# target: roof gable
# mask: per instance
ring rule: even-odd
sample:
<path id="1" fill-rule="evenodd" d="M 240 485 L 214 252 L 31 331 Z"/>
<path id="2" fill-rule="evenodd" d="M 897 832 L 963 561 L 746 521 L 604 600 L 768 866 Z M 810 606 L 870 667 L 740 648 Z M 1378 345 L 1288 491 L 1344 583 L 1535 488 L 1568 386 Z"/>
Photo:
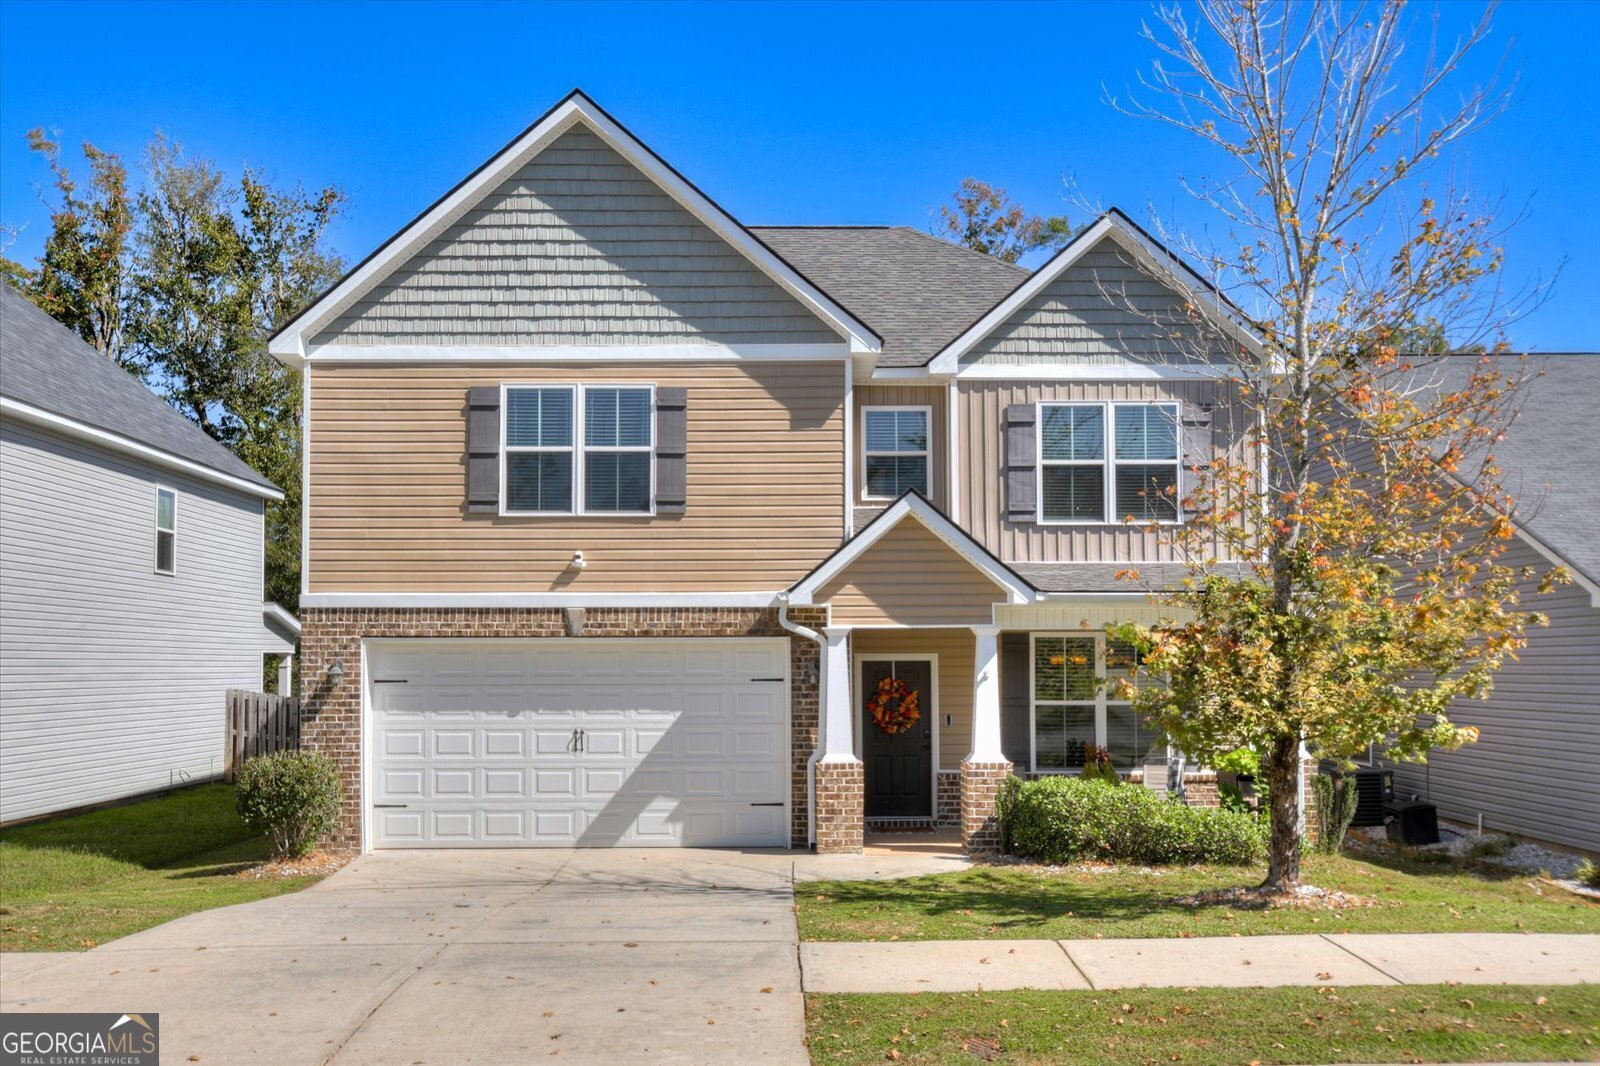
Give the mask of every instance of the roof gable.
<path id="1" fill-rule="evenodd" d="M 796 606 L 826 602 L 846 584 L 856 583 L 858 588 L 898 586 L 897 598 L 912 603 L 929 597 L 935 602 L 956 584 L 970 596 L 991 596 L 981 602 L 1027 603 L 1035 597 L 1032 586 L 974 540 L 918 493 L 909 490 L 787 592 L 788 602 Z M 896 566 L 880 567 L 880 560 L 909 552 L 924 565 L 936 566 L 945 579 L 943 583 L 924 580 L 930 575 L 895 576 Z M 976 584 L 968 583 L 944 565 L 946 558 L 954 559 Z M 930 539 L 938 541 L 939 551 L 929 553 Z"/>
<path id="2" fill-rule="evenodd" d="M 213 474 L 219 480 L 262 497 L 282 498 L 273 484 L 150 391 L 142 382 L 99 352 L 8 285 L 0 284 L 0 398 L 8 415 L 93 437 L 100 445 L 142 453 L 146 458 Z"/>
<path id="3" fill-rule="evenodd" d="M 273 334 L 271 353 L 292 362 L 315 355 L 317 344 L 558 345 L 581 337 L 587 346 L 624 343 L 785 343 L 848 343 L 852 351 L 874 352 L 881 346 L 878 336 L 693 186 L 584 95 L 574 92 Z M 744 304 L 749 313 L 726 313 L 733 304 Z M 605 331 L 626 322 L 623 334 Z M 560 305 L 579 304 L 577 314 Z"/>
<path id="4" fill-rule="evenodd" d="M 1207 369 L 1210 361 L 1196 356 L 1182 334 L 1194 331 L 1186 312 L 1191 305 L 1236 344 L 1257 352 L 1261 343 L 1242 321 L 1243 316 L 1195 271 L 1115 209 L 1103 215 L 948 344 L 928 364 L 931 373 L 952 374 L 979 363 L 1125 363 L 1136 361 L 1192 364 L 1198 372 Z M 1217 363 L 1229 357 L 1219 351 Z"/>

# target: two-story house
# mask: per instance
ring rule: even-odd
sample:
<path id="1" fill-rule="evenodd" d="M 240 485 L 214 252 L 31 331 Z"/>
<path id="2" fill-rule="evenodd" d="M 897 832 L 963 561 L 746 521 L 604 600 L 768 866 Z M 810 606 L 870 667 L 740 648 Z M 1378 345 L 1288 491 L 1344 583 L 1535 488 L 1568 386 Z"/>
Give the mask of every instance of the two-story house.
<path id="1" fill-rule="evenodd" d="M 1241 415 L 1211 366 L 1171 332 L 1198 306 L 1240 344 L 1255 344 L 1202 282 L 1123 216 L 1110 212 L 1031 274 L 903 227 L 745 227 L 584 95 L 573 93 L 421 214 L 273 337 L 272 352 L 304 373 L 306 460 L 302 653 L 307 743 L 341 760 L 350 796 L 333 844 L 343 847 L 738 845 L 860 849 L 865 827 L 960 823 L 969 845 L 992 840 L 994 789 L 1007 773 L 1073 772 L 1096 744 L 1128 771 L 1164 744 L 1105 689 L 1106 623 L 1160 612 L 1116 571 L 1138 566 L 1146 581 L 1176 580 L 1183 571 L 1159 525 L 1179 522 L 1188 466 L 1218 450 L 1242 449 Z"/>

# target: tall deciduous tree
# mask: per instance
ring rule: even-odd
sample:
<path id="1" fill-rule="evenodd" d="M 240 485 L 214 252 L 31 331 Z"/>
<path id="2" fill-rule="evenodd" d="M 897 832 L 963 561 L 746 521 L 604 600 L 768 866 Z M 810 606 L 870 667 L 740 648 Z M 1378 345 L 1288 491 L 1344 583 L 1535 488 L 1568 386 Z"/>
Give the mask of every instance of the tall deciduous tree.
<path id="1" fill-rule="evenodd" d="M 1043 217 L 1027 214 L 1022 207 L 1011 200 L 1006 190 L 969 177 L 963 181 L 954 195 L 952 204 L 940 206 L 937 233 L 966 247 L 1009 263 L 1014 263 L 1024 254 L 1032 250 L 1058 248 L 1071 239 L 1072 229 L 1066 216 Z"/>
<path id="2" fill-rule="evenodd" d="M 129 239 L 133 224 L 126 169 L 117 155 L 102 151 L 86 140 L 80 147 L 91 172 L 87 189 L 82 191 L 61 157 L 61 146 L 38 127 L 27 134 L 30 148 L 44 157 L 53 175 L 56 200 L 51 213 L 51 230 L 35 270 L 8 263 L 6 273 L 33 302 L 73 330 L 97 350 L 120 363 L 129 362 L 123 331 L 129 261 Z"/>
<path id="3" fill-rule="evenodd" d="M 259 171 L 248 169 L 233 183 L 209 160 L 185 156 L 178 145 L 158 134 L 147 148 L 143 189 L 131 195 L 125 170 L 115 156 L 83 145 L 93 176 L 90 193 L 80 194 L 54 143 L 35 130 L 29 143 L 46 157 L 56 178 L 51 234 L 34 270 L 4 260 L 0 265 L 35 302 L 97 347 L 139 374 L 174 407 L 284 490 L 286 499 L 267 508 L 266 589 L 268 597 L 296 610 L 299 590 L 301 393 L 298 373 L 279 365 L 266 354 L 266 336 L 339 276 L 341 261 L 326 246 L 326 230 L 346 200 L 334 186 L 314 192 L 273 187 Z"/>
<path id="4" fill-rule="evenodd" d="M 1342 5 L 1311 0 L 1203 0 L 1193 6 L 1162 8 L 1146 35 L 1162 56 L 1146 85 L 1162 102 L 1123 104 L 1130 113 L 1177 127 L 1222 164 L 1220 173 L 1189 188 L 1220 216 L 1228 236 L 1221 246 L 1175 237 L 1189 256 L 1209 265 L 1250 318 L 1262 345 L 1240 344 L 1193 300 L 1167 328 L 1226 369 L 1220 387 L 1241 399 L 1253 416 L 1238 449 L 1197 463 L 1181 506 L 1187 523 L 1172 532 L 1196 572 L 1188 587 L 1164 597 L 1181 620 L 1160 628 L 1120 627 L 1145 652 L 1145 678 L 1136 700 L 1190 753 L 1205 760 L 1247 745 L 1260 753 L 1270 796 L 1271 856 L 1266 888 L 1290 888 L 1300 879 L 1298 765 L 1303 741 L 1323 756 L 1348 758 L 1374 745 L 1403 760 L 1476 739 L 1476 731 L 1450 719 L 1457 700 L 1488 695 L 1495 670 L 1520 649 L 1537 617 L 1520 609 L 1519 586 L 1530 578 L 1504 563 L 1515 510 L 1492 457 L 1526 372 L 1513 360 L 1440 354 L 1499 338 L 1517 307 L 1502 296 L 1495 214 L 1458 189 L 1425 186 L 1428 167 L 1503 104 L 1493 87 L 1455 85 L 1489 28 L 1480 21 L 1457 43 L 1412 57 L 1401 2 Z M 1228 576 L 1220 561 L 1244 562 L 1243 576 Z"/>

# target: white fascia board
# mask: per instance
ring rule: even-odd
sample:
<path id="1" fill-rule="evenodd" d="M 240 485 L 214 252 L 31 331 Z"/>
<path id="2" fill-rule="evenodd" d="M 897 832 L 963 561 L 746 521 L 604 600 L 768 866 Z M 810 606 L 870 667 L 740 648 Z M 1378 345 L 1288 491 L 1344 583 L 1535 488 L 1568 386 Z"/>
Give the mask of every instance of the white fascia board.
<path id="1" fill-rule="evenodd" d="M 817 569 L 790 589 L 787 602 L 794 606 L 814 606 L 814 596 L 821 587 L 846 568 L 899 523 L 909 517 L 921 522 L 925 527 L 1006 592 L 1010 603 L 1025 603 L 1034 601 L 1035 594 L 1032 588 L 981 550 L 969 536 L 920 498 L 913 495 L 902 497 Z"/>
<path id="2" fill-rule="evenodd" d="M 1145 238 L 1114 213 L 1103 216 L 975 323 L 938 353 L 928 365 L 930 372 L 944 374 L 965 374 L 960 365 L 961 356 L 1027 304 L 1036 295 L 1072 266 L 1103 239 L 1110 237 L 1158 276 L 1170 276 L 1176 284 L 1181 285 L 1213 322 L 1253 352 L 1260 352 L 1260 340 L 1236 322 L 1195 271 L 1176 257 L 1148 245 Z"/>
<path id="3" fill-rule="evenodd" d="M 301 608 L 479 608 L 604 607 L 630 607 L 651 608 L 696 607 L 759 608 L 772 606 L 779 602 L 779 591 L 716 593 L 437 593 L 385 592 L 312 593 L 301 596 Z"/>
<path id="4" fill-rule="evenodd" d="M 491 161 L 400 232 L 395 238 L 306 309 L 283 331 L 269 339 L 269 352 L 289 363 L 306 355 L 302 350 L 303 338 L 312 336 L 362 294 L 370 290 L 416 250 L 453 222 L 572 125 L 581 121 L 683 206 L 739 251 L 811 311 L 838 329 L 852 350 L 879 352 L 882 343 L 873 331 L 833 301 L 583 96 L 574 93 L 497 155 Z"/>
<path id="5" fill-rule="evenodd" d="M 283 500 L 284 494 L 277 489 L 241 478 L 114 433 L 9 397 L 0 397 L 0 412 L 19 421 L 47 428 L 70 438 L 92 444 L 206 481 L 224 486 L 262 499 Z"/>
<path id="6" fill-rule="evenodd" d="M 962 381 L 1000 380 L 1071 381 L 1200 380 L 1218 380 L 1234 377 L 1237 371 L 1232 367 L 1216 364 L 1172 365 L 1129 361 L 1112 363 L 1092 364 L 974 364 L 961 370 L 955 377 Z"/>
<path id="7" fill-rule="evenodd" d="M 301 624 L 297 617 L 279 604 L 271 601 L 264 601 L 263 606 L 263 616 L 276 622 L 297 637 L 301 634 Z"/>
<path id="8" fill-rule="evenodd" d="M 670 362 L 838 362 L 850 358 L 848 346 L 843 342 L 835 344 L 687 344 L 679 345 L 509 346 L 357 345 L 323 344 L 308 348 L 307 359 L 318 364 L 352 364 L 459 363 L 463 364 L 602 363 L 616 364 Z"/>

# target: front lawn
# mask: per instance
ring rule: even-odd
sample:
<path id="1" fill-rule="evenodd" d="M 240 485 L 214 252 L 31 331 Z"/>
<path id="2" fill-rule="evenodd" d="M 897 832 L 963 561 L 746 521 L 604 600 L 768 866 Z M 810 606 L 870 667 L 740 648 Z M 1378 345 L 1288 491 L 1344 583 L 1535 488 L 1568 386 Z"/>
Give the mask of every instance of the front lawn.
<path id="1" fill-rule="evenodd" d="M 1148 1064 L 1443 1062 L 1593 1060 L 1600 1042 L 1600 986 L 1409 986 L 1333 990 L 1307 988 L 1098 991 L 877 995 L 808 995 L 806 1007 L 808 1040 L 813 1063 L 929 1064 L 981 1062 Z"/>
<path id="2" fill-rule="evenodd" d="M 0 951 L 79 951 L 196 911 L 274 896 L 305 887 L 318 877 L 254 880 L 236 875 L 269 857 L 267 841 L 254 835 L 235 814 L 232 786 L 213 784 L 186 789 L 142 802 L 0 831 Z"/>
<path id="3" fill-rule="evenodd" d="M 796 888 L 801 939 L 824 941 L 981 939 L 1057 939 L 1339 932 L 1600 932 L 1600 906 L 1527 875 L 1389 857 L 1361 858 L 1307 856 L 1301 878 L 1306 883 L 1359 896 L 1375 905 L 1327 909 L 1276 908 L 1258 911 L 1220 905 L 1189 906 L 1173 900 L 1203 891 L 1257 883 L 1261 872 L 1250 868 L 1192 867 L 1047 868 L 1036 866 L 980 866 L 962 872 L 882 882 L 818 882 Z"/>

